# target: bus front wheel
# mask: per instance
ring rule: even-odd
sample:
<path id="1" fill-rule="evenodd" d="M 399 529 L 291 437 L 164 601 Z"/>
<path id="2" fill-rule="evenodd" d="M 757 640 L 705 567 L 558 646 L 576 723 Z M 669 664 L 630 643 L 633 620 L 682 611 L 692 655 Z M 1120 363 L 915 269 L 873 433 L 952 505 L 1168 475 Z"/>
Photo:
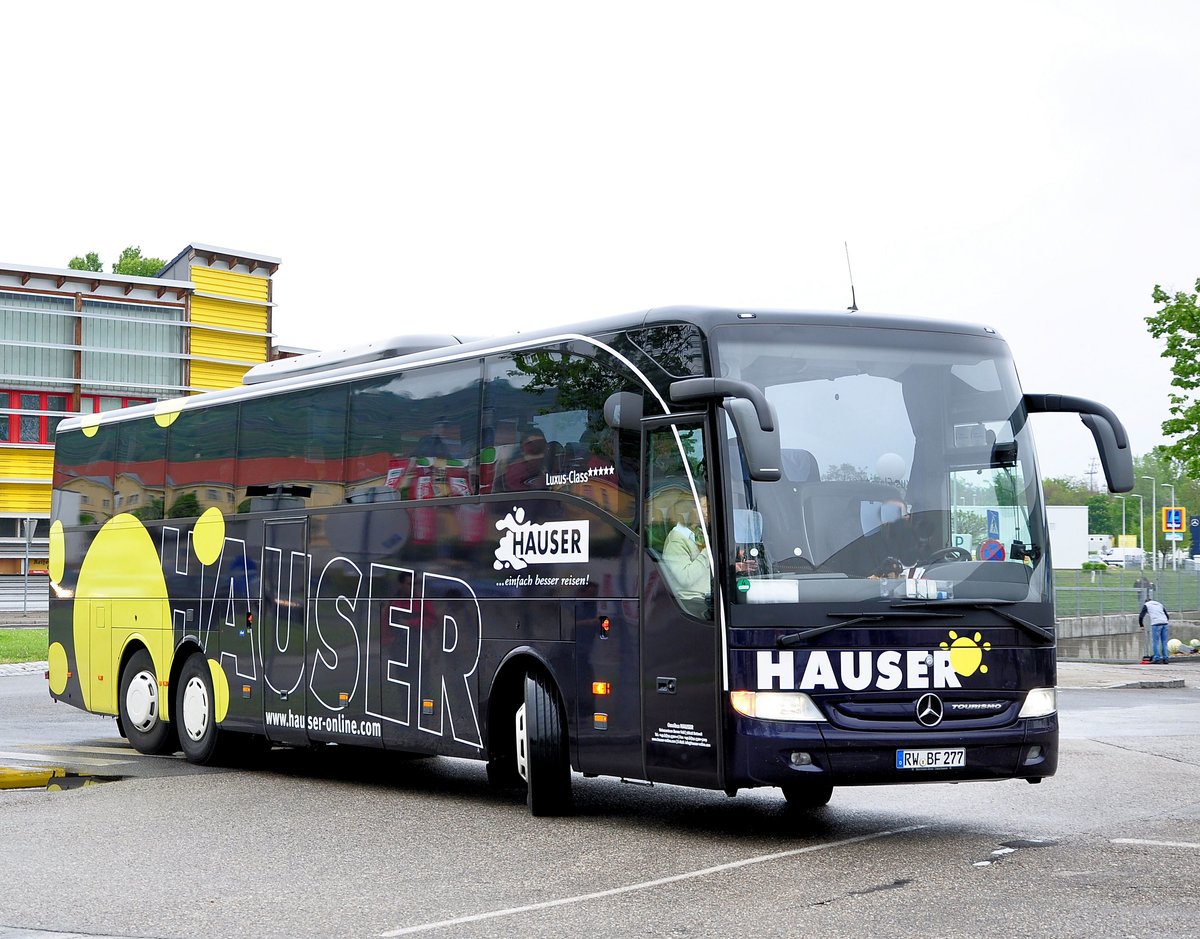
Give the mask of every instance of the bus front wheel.
<path id="1" fill-rule="evenodd" d="M 539 817 L 561 815 L 571 812 L 572 802 L 569 752 L 565 721 L 552 685 L 540 672 L 526 675 L 524 703 L 516 714 L 517 765 L 528 786 L 527 803 L 532 815 Z"/>
<path id="2" fill-rule="evenodd" d="M 140 753 L 155 755 L 170 753 L 177 749 L 171 725 L 164 720 L 161 714 L 162 692 L 150 653 L 142 649 L 132 655 L 121 674 L 118 708 L 118 729 Z"/>
<path id="3" fill-rule="evenodd" d="M 803 810 L 815 809 L 827 805 L 831 798 L 833 790 L 832 784 L 826 783 L 792 783 L 781 787 L 789 808 Z"/>

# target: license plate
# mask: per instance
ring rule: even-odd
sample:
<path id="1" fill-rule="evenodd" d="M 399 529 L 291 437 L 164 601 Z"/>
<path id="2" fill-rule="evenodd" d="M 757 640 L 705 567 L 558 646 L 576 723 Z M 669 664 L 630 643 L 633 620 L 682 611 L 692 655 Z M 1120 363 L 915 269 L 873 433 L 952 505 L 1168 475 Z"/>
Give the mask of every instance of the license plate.
<path id="1" fill-rule="evenodd" d="M 965 748 L 948 748 L 946 749 L 909 749 L 896 751 L 896 769 L 937 769 L 961 767 L 965 766 Z"/>

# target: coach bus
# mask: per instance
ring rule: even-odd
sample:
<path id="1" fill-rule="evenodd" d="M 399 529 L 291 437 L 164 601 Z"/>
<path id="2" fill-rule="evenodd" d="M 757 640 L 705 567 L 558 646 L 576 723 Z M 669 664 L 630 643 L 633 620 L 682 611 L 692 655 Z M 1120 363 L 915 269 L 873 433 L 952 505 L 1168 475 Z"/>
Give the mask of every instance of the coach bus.
<path id="1" fill-rule="evenodd" d="M 1126 431 L 1108 407 L 1076 397 L 1022 393 L 1008 348 L 992 328 L 855 314 L 671 308 L 487 342 L 425 335 L 256 365 L 239 387 L 65 420 L 58 426 L 51 537 L 50 692 L 55 699 L 117 719 L 118 730 L 142 753 L 179 751 L 197 764 L 235 759 L 247 744 L 300 747 L 334 744 L 485 760 L 492 785 L 524 790 L 533 815 L 569 812 L 574 772 L 726 791 L 777 786 L 793 806 L 823 806 L 836 786 L 1016 778 L 1038 783 L 1057 768 L 1055 625 L 1048 530 L 1028 415 L 1040 412 L 1077 412 L 1094 436 L 1110 490 L 1127 491 L 1134 481 Z"/>

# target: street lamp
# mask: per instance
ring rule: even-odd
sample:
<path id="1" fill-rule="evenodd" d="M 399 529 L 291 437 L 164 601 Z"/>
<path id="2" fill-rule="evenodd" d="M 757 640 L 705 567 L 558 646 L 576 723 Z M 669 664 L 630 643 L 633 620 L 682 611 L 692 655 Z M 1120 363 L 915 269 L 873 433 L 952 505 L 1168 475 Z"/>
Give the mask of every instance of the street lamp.
<path id="1" fill-rule="evenodd" d="M 1132 497 L 1139 500 L 1139 547 L 1144 555 L 1144 498 L 1141 494 L 1132 493 Z M 1144 561 L 1142 566 L 1144 567 Z"/>
<path id="2" fill-rule="evenodd" d="M 1171 489 L 1171 498 L 1170 507 L 1175 507 L 1175 488 L 1173 484 L 1164 484 L 1164 489 Z M 1177 569 L 1177 560 L 1174 540 L 1171 544 L 1172 566 L 1173 571 Z"/>
<path id="3" fill-rule="evenodd" d="M 1126 535 L 1126 497 L 1119 495 L 1115 495 L 1115 498 L 1119 499 L 1122 503 L 1122 536 Z"/>
<path id="4" fill-rule="evenodd" d="M 1152 481 L 1152 570 L 1157 570 L 1156 526 L 1157 513 L 1156 492 L 1156 480 L 1153 476 L 1143 475 L 1140 478 Z"/>

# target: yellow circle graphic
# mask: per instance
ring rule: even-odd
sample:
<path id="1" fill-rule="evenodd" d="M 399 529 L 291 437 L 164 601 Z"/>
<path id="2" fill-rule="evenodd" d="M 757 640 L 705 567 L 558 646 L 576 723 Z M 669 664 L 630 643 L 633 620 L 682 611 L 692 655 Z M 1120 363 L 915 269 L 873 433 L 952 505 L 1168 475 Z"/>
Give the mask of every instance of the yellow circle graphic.
<path id="1" fill-rule="evenodd" d="M 219 508 L 212 506 L 200 516 L 193 530 L 193 548 L 197 557 L 203 565 L 208 566 L 212 564 L 219 558 L 225 537 L 225 524 L 223 516 Z"/>
<path id="2" fill-rule="evenodd" d="M 64 648 L 58 641 L 50 644 L 48 651 L 49 681 L 52 692 L 57 695 L 62 694 L 66 687 L 67 681 L 67 656 Z"/>
<path id="3" fill-rule="evenodd" d="M 49 536 L 49 578 L 56 584 L 61 583 L 65 570 L 65 539 L 64 528 L 61 521 L 55 520 L 51 526 Z"/>
<path id="4" fill-rule="evenodd" d="M 112 657 L 119 654 L 111 639 L 114 630 L 136 628 L 147 633 L 170 628 L 171 618 L 166 585 L 158 551 L 149 533 L 139 519 L 123 512 L 106 522 L 97 534 L 80 566 L 73 609 L 73 635 L 77 671 L 85 706 L 100 713 L 115 713 L 117 676 L 112 673 Z"/>
<path id="5" fill-rule="evenodd" d="M 86 437 L 91 438 L 96 435 L 99 427 L 100 415 L 94 413 L 89 415 L 85 415 L 81 418 L 82 432 Z"/>
<path id="6" fill-rule="evenodd" d="M 230 694 L 228 680 L 222 668 L 216 660 L 209 658 L 207 662 L 210 670 L 214 694 L 214 719 L 218 724 L 224 721 L 228 713 Z"/>
<path id="7" fill-rule="evenodd" d="M 155 407 L 155 421 L 161 427 L 165 428 L 170 426 L 176 419 L 180 412 L 184 398 L 177 398 L 158 402 Z"/>

